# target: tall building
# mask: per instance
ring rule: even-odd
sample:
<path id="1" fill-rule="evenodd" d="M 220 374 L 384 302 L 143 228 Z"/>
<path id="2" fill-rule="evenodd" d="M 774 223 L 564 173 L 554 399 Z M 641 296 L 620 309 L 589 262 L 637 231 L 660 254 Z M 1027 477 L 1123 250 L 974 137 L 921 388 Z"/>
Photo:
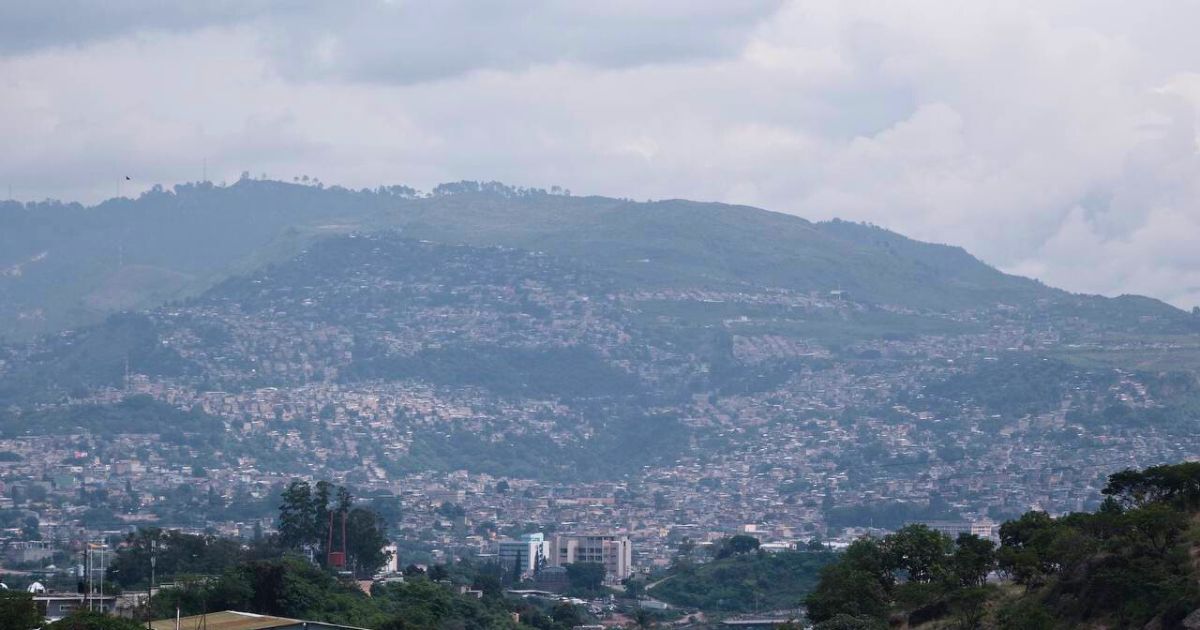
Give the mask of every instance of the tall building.
<path id="1" fill-rule="evenodd" d="M 632 572 L 632 548 L 628 536 L 609 534 L 592 534 L 590 535 L 554 535 L 550 542 L 549 565 L 554 566 L 564 566 L 578 562 L 589 562 L 602 564 L 605 568 L 607 582 L 618 582 L 630 576 Z"/>
<path id="2" fill-rule="evenodd" d="M 530 577 L 537 573 L 539 569 L 547 563 L 550 549 L 549 544 L 541 533 L 525 534 L 518 540 L 503 540 L 498 543 L 498 560 L 502 568 L 511 575 L 517 575 L 522 579 Z"/>

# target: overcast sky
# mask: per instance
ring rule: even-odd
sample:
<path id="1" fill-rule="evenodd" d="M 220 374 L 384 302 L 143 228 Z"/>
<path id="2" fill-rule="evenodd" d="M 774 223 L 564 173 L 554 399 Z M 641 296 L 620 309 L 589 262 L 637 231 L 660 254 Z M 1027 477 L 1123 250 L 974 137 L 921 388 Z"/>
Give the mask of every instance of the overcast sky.
<path id="1" fill-rule="evenodd" d="M 0 4 L 0 188 L 23 200 L 49 198 L 94 202 L 115 194 L 119 177 L 132 176 L 123 193 L 200 178 L 206 159 L 210 179 L 233 181 L 242 170 L 285 180 L 303 174 L 351 187 L 405 183 L 425 190 L 442 181 L 477 179 L 633 198 L 686 198 L 751 204 L 816 220 L 837 217 L 876 223 L 916 238 L 961 245 L 993 265 L 1080 292 L 1148 294 L 1187 308 L 1200 303 L 1200 37 L 1200 3 L 1148 0 L 914 2 L 665 0 L 416 2 L 207 1 L 197 2 L 9 0 Z"/>

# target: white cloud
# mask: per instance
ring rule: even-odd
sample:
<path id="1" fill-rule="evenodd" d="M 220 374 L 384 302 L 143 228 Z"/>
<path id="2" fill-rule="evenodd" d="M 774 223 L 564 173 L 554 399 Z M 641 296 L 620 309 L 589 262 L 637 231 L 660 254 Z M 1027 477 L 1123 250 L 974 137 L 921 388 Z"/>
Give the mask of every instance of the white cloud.
<path id="1" fill-rule="evenodd" d="M 915 237 L 963 245 L 989 262 L 1069 289 L 1106 293 L 1147 293 L 1187 307 L 1200 302 L 1200 260 L 1188 238 L 1200 222 L 1197 125 L 1200 110 L 1200 43 L 1186 26 L 1200 22 L 1200 7 L 1167 2 L 872 2 L 799 1 L 786 3 L 578 3 L 549 1 L 523 4 L 440 3 L 434 13 L 410 3 L 378 3 L 353 12 L 340 5 L 253 4 L 245 11 L 178 18 L 148 17 L 127 28 L 49 28 L 0 59 L 0 131 L 15 150 L 0 156 L 0 173 L 22 198 L 50 196 L 91 200 L 111 194 L 118 174 L 133 173 L 143 184 L 196 179 L 205 156 L 211 172 L 232 178 L 243 169 L 285 178 L 303 173 L 354 186 L 404 182 L 424 187 L 452 178 L 489 179 L 638 198 L 681 197 L 748 203 L 817 219 L 838 216 L 878 223 Z"/>

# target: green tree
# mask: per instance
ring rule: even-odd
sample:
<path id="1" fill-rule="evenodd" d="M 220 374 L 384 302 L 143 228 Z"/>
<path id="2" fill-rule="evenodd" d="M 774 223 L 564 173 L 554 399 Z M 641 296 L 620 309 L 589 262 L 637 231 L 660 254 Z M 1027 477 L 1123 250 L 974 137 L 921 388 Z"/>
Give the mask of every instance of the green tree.
<path id="1" fill-rule="evenodd" d="M 586 617 L 579 607 L 569 603 L 564 603 L 559 604 L 554 607 L 551 613 L 551 618 L 560 626 L 566 628 L 571 628 L 586 624 Z"/>
<path id="2" fill-rule="evenodd" d="M 282 493 L 279 511 L 279 536 L 281 545 L 287 549 L 298 549 L 315 541 L 318 528 L 312 490 L 307 481 L 293 480 Z"/>
<path id="3" fill-rule="evenodd" d="M 42 618 L 30 594 L 16 591 L 0 590 L 0 630 L 29 630 L 42 626 Z"/>
<path id="4" fill-rule="evenodd" d="M 38 517 L 35 515 L 31 515 L 22 520 L 21 537 L 25 540 L 35 541 L 41 539 L 40 524 Z"/>
<path id="5" fill-rule="evenodd" d="M 348 560 L 358 577 L 369 577 L 385 564 L 388 558 L 383 549 L 388 542 L 384 534 L 386 525 L 379 516 L 369 509 L 361 507 L 356 507 L 350 510 L 346 518 L 346 531 Z"/>
<path id="6" fill-rule="evenodd" d="M 817 623 L 832 620 L 840 616 L 855 618 L 864 618 L 881 621 L 885 619 L 890 596 L 877 575 L 846 562 L 840 562 L 825 567 L 822 571 L 821 578 L 816 588 L 806 597 L 805 602 L 810 620 Z"/>
<path id="7" fill-rule="evenodd" d="M 953 591 L 949 597 L 949 608 L 958 628 L 962 630 L 975 630 L 981 627 L 987 611 L 986 606 L 989 596 L 989 590 L 981 586 L 971 586 Z"/>
<path id="8" fill-rule="evenodd" d="M 923 524 L 913 524 L 904 527 L 884 539 L 885 553 L 889 556 L 892 565 L 907 572 L 908 580 L 914 582 L 931 582 L 947 574 L 949 556 L 952 552 L 953 544 L 949 537 Z"/>
<path id="9" fill-rule="evenodd" d="M 601 588 L 606 574 L 605 567 L 601 563 L 587 562 L 577 562 L 566 565 L 567 575 L 571 588 L 580 591 L 595 591 Z"/>
<path id="10" fill-rule="evenodd" d="M 1045 607 L 1035 601 L 1023 599 L 1004 606 L 998 610 L 996 615 L 997 625 L 1001 630 L 1050 630 L 1056 627 L 1055 619 Z"/>
<path id="11" fill-rule="evenodd" d="M 813 630 L 884 630 L 888 627 L 887 624 L 873 617 L 865 616 L 854 616 L 846 614 L 838 614 L 813 626 Z"/>
<path id="12" fill-rule="evenodd" d="M 962 586 L 981 586 L 985 584 L 988 573 L 994 568 L 996 560 L 995 545 L 992 541 L 969 533 L 961 533 L 955 541 L 955 549 L 950 561 L 955 581 Z"/>
<path id="13" fill-rule="evenodd" d="M 1044 563 L 1036 550 L 1028 548 L 1021 549 L 1003 545 L 997 554 L 998 567 L 1009 576 L 1017 584 L 1025 585 L 1028 590 L 1041 585 L 1045 578 Z"/>
<path id="14" fill-rule="evenodd" d="M 1049 575 L 1055 571 L 1056 567 L 1051 559 L 1051 548 L 1059 526 L 1047 513 L 1039 511 L 1031 511 L 1024 514 L 1018 519 L 1003 523 L 1000 528 L 1001 549 L 998 555 L 999 567 L 1010 574 L 1017 583 L 1032 586 L 1038 585 Z"/>
<path id="15" fill-rule="evenodd" d="M 1125 516 L 1132 539 L 1149 553 L 1156 556 L 1162 557 L 1177 544 L 1187 525 L 1188 516 L 1163 504 L 1152 504 L 1126 512 Z"/>
<path id="16" fill-rule="evenodd" d="M 1190 510 L 1200 507 L 1200 462 L 1186 462 L 1180 464 L 1155 466 L 1140 470 L 1127 469 L 1109 476 L 1108 484 L 1102 490 L 1103 494 L 1115 498 L 1126 507 L 1140 507 L 1153 502 L 1169 502 L 1177 507 Z"/>
<path id="17" fill-rule="evenodd" d="M 724 540 L 718 553 L 719 558 L 753 552 L 760 547 L 760 542 L 757 538 L 743 534 L 739 534 Z"/>
<path id="18" fill-rule="evenodd" d="M 330 510 L 331 492 L 333 485 L 328 481 L 320 480 L 313 487 L 311 501 L 312 523 L 313 530 L 310 534 L 312 542 L 316 544 L 318 561 L 324 564 L 329 552 L 329 534 L 331 525 L 336 531 L 339 523 L 335 523 Z"/>
<path id="19" fill-rule="evenodd" d="M 430 566 L 427 575 L 429 579 L 436 582 L 441 581 L 448 580 L 450 577 L 449 571 L 444 564 L 435 564 Z"/>
<path id="20" fill-rule="evenodd" d="M 144 626 L 139 622 L 129 619 L 112 616 L 105 613 L 80 610 L 72 613 L 65 618 L 45 626 L 42 630 L 141 630 Z"/>
<path id="21" fill-rule="evenodd" d="M 843 562 L 853 569 L 871 575 L 886 591 L 890 591 L 895 582 L 894 572 L 896 568 L 892 556 L 885 548 L 881 541 L 870 537 L 864 537 L 856 540 L 849 545 L 843 555 Z"/>
<path id="22" fill-rule="evenodd" d="M 348 489 L 343 486 L 339 486 L 337 490 L 336 500 L 337 502 L 336 511 L 344 513 L 349 511 L 351 509 L 353 502 L 353 496 Z"/>
<path id="23" fill-rule="evenodd" d="M 150 560 L 152 553 L 155 559 L 157 576 L 161 579 L 170 578 L 183 574 L 203 574 L 216 575 L 246 559 L 248 553 L 238 541 L 209 535 L 192 535 L 173 530 L 167 531 L 156 528 L 144 528 L 127 536 L 108 570 L 108 578 L 126 587 L 140 586 L 149 582 Z"/>
<path id="24" fill-rule="evenodd" d="M 418 577 L 425 576 L 426 573 L 424 569 L 414 563 L 411 563 L 403 568 L 402 573 L 405 577 L 413 578 Z"/>
<path id="25" fill-rule="evenodd" d="M 465 517 L 465 509 L 458 505 L 447 501 L 442 503 L 436 510 L 438 514 L 448 519 L 455 519 Z"/>
<path id="26" fill-rule="evenodd" d="M 817 584 L 822 568 L 835 560 L 837 556 L 831 553 L 788 552 L 743 554 L 715 560 L 689 568 L 677 566 L 671 578 L 661 582 L 653 591 L 654 597 L 683 607 L 714 611 L 747 612 L 757 609 L 779 609 L 795 607 Z M 636 594 L 641 580 L 631 579 L 625 591 L 632 596 Z"/>

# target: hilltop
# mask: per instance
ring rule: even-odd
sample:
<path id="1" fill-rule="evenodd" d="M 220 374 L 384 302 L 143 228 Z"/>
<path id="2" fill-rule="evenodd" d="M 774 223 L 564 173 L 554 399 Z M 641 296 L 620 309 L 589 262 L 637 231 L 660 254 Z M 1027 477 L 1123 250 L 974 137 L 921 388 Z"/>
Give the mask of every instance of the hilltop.
<path id="1" fill-rule="evenodd" d="M 1110 300 L 1070 294 L 994 270 L 960 248 L 918 242 L 879 228 L 840 221 L 813 223 L 798 217 L 748 207 L 677 200 L 641 203 L 607 197 L 577 197 L 475 182 L 441 185 L 428 195 L 400 185 L 364 191 L 245 179 L 227 187 L 201 183 L 154 189 L 135 199 L 115 198 L 91 207 L 59 202 L 0 203 L 0 335 L 18 339 L 93 322 L 114 311 L 153 307 L 173 299 L 197 295 L 228 277 L 290 258 L 316 239 L 329 235 L 394 229 L 411 238 L 478 246 L 503 246 L 555 254 L 603 272 L 631 286 L 728 288 L 771 287 L 793 291 L 842 292 L 861 302 L 935 311 L 1039 306 L 1042 310 L 1124 324 L 1149 318 L 1153 327 L 1178 327 L 1188 320 L 1183 312 L 1146 298 Z"/>

